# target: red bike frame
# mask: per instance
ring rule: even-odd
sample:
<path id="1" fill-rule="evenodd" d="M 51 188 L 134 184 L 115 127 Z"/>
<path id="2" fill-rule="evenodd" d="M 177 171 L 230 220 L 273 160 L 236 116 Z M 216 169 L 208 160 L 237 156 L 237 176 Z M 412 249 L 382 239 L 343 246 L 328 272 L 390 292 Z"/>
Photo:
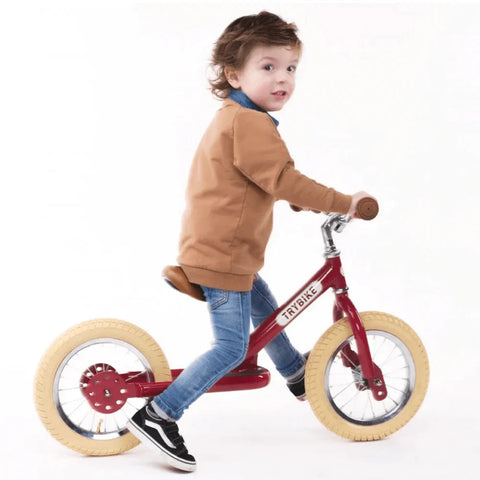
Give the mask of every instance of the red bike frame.
<path id="1" fill-rule="evenodd" d="M 345 368 L 360 369 L 365 382 L 356 386 L 361 390 L 369 388 L 375 400 L 383 400 L 388 395 L 381 370 L 373 363 L 367 340 L 366 333 L 357 310 L 348 296 L 348 289 L 343 272 L 339 254 L 331 258 L 327 258 L 324 266 L 313 275 L 310 280 L 251 333 L 249 345 L 245 360 L 235 369 L 217 382 L 208 392 L 216 392 L 255 389 L 268 385 L 270 378 L 270 371 L 257 365 L 258 353 L 327 290 L 331 288 L 335 292 L 334 322 L 346 316 L 351 326 L 358 353 L 352 350 L 348 342 L 339 351 Z M 112 413 L 116 409 L 120 409 L 128 397 L 154 397 L 165 390 L 172 382 L 150 382 L 147 372 L 130 372 L 121 374 L 110 370 L 107 380 L 104 371 L 90 378 L 87 385 L 82 391 L 93 408 L 104 413 Z M 98 399 L 104 396 L 106 390 L 109 394 L 108 408 L 103 402 L 98 403 Z M 184 370 L 172 369 L 172 381 Z M 112 410 L 112 405 L 119 405 Z"/>
<path id="2" fill-rule="evenodd" d="M 257 366 L 257 354 L 299 315 L 326 291 L 331 288 L 335 291 L 334 321 L 338 321 L 346 315 L 350 323 L 358 350 L 358 354 L 351 349 L 349 344 L 345 345 L 341 351 L 343 362 L 346 367 L 356 368 L 360 365 L 364 377 L 376 400 L 383 400 L 387 394 L 382 373 L 372 360 L 367 340 L 366 333 L 357 310 L 348 296 L 348 289 L 343 272 L 340 256 L 327 258 L 323 267 L 301 288 L 269 317 L 251 334 L 249 346 L 245 361 L 236 369 L 241 370 L 251 370 Z"/>

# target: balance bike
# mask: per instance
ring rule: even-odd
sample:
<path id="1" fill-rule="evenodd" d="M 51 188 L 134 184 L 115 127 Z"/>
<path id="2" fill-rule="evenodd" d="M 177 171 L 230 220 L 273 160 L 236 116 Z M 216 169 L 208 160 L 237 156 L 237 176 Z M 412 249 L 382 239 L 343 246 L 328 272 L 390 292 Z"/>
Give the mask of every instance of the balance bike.
<path id="1" fill-rule="evenodd" d="M 332 237 L 333 233 L 340 233 L 351 220 L 348 215 L 329 214 L 321 228 L 325 245 L 325 264 L 289 299 L 251 333 L 248 351 L 244 362 L 217 382 L 209 391 L 214 392 L 255 389 L 267 386 L 270 379 L 270 372 L 257 364 L 257 355 L 268 343 L 329 289 L 334 292 L 333 323 L 313 346 L 307 361 L 305 378 L 306 396 L 318 420 L 337 435 L 356 441 L 364 441 L 381 439 L 399 430 L 416 414 L 426 394 L 429 377 L 428 357 L 421 340 L 407 324 L 392 315 L 378 312 L 358 312 L 349 297 L 340 257 Z M 165 390 L 183 369 L 171 369 L 160 347 L 147 332 L 128 322 L 112 319 L 97 319 L 81 323 L 69 329 L 54 341 L 41 360 L 34 380 L 36 409 L 44 425 L 51 435 L 67 447 L 87 455 L 114 455 L 130 449 L 138 444 L 138 440 L 127 430 L 127 420 L 151 398 Z M 180 267 L 168 267 L 163 271 L 167 281 L 177 289 L 203 301 L 202 288 L 189 282 Z M 356 216 L 369 220 L 376 216 L 379 207 L 373 199 L 363 199 L 358 206 Z"/>

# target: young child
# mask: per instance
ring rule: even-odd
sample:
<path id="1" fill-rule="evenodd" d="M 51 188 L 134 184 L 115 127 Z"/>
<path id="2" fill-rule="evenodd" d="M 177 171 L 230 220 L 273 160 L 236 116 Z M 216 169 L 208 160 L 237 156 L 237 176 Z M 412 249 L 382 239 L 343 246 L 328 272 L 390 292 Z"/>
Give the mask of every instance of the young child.
<path id="1" fill-rule="evenodd" d="M 141 440 L 149 442 L 163 452 L 172 466 L 185 471 L 193 471 L 196 466 L 195 458 L 189 454 L 176 424 L 186 409 L 222 377 L 242 362 L 247 352 L 250 317 L 255 328 L 270 315 L 278 306 L 266 283 L 258 274 L 263 265 L 265 248 L 272 229 L 272 214 L 275 201 L 282 198 L 298 209 L 354 214 L 357 201 L 368 195 L 362 192 L 349 196 L 326 187 L 303 175 L 297 170 L 277 129 L 278 122 L 266 112 L 280 111 L 294 92 L 295 73 L 300 57 L 302 45 L 296 34 L 297 28 L 271 13 L 262 12 L 257 15 L 244 16 L 231 23 L 216 42 L 212 62 L 219 74 L 211 83 L 213 93 L 224 101 L 204 135 L 193 159 L 187 190 L 187 204 L 181 233 L 179 262 L 190 282 L 200 284 L 208 303 L 215 340 L 213 347 L 197 359 L 161 394 L 134 415 L 129 424 L 130 431 Z M 305 399 L 304 375 L 306 358 L 292 346 L 286 334 L 282 333 L 265 348 L 290 390 L 300 399 Z"/>

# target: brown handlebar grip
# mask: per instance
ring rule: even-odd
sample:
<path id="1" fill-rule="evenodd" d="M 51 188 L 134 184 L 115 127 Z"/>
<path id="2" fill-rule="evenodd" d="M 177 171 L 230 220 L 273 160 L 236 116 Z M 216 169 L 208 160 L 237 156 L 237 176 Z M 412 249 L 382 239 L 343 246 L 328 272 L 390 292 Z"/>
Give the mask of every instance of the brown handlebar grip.
<path id="1" fill-rule="evenodd" d="M 377 215 L 379 211 L 379 206 L 377 201 L 374 198 L 368 197 L 363 198 L 357 203 L 355 215 L 359 218 L 365 220 L 370 220 L 374 219 Z"/>

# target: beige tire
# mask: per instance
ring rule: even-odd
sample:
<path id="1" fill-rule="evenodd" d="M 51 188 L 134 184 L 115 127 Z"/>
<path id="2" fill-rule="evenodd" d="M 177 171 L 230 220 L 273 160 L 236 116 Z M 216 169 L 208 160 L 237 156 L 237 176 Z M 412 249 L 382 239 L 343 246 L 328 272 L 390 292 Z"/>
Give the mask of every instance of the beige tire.
<path id="1" fill-rule="evenodd" d="M 349 322 L 345 318 L 331 326 L 317 342 L 308 359 L 305 378 L 307 399 L 319 421 L 336 434 L 355 441 L 367 441 L 381 439 L 395 432 L 405 425 L 417 412 L 426 394 L 429 378 L 429 366 L 427 354 L 421 341 L 414 331 L 404 322 L 388 314 L 377 312 L 368 312 L 360 314 L 367 336 L 374 363 L 382 370 L 388 393 L 387 399 L 380 401 L 374 400 L 370 390 L 366 389 L 360 368 L 353 369 L 344 366 L 340 357 L 340 351 L 347 343 L 357 352 Z"/>
<path id="2" fill-rule="evenodd" d="M 127 429 L 126 424 L 131 415 L 145 404 L 146 398 L 129 398 L 115 413 L 100 413 L 95 411 L 87 401 L 80 388 L 87 377 L 95 373 L 114 369 L 117 373 L 142 372 L 147 381 L 171 381 L 171 372 L 167 361 L 161 349 L 152 337 L 142 329 L 130 323 L 113 319 L 99 319 L 85 322 L 70 328 L 51 345 L 40 362 L 34 381 L 34 392 L 36 408 L 42 422 L 51 435 L 61 443 L 71 449 L 87 455 L 101 456 L 118 454 L 136 446 L 139 442 Z"/>

